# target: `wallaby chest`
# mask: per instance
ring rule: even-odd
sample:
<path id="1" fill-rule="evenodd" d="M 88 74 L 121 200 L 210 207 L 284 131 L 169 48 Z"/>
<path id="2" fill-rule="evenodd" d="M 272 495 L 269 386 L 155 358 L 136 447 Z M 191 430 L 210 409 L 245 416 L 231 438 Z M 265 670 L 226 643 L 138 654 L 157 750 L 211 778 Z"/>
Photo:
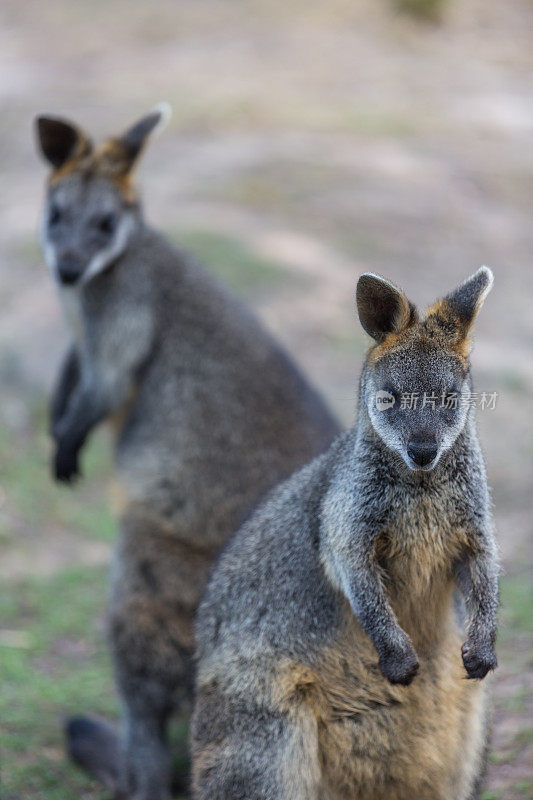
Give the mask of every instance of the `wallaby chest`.
<path id="1" fill-rule="evenodd" d="M 375 555 L 384 572 L 384 577 L 394 595 L 408 589 L 411 597 L 435 590 L 436 586 L 446 582 L 451 578 L 454 565 L 468 546 L 468 534 L 465 523 L 465 515 L 461 508 L 460 499 L 450 483 L 444 480 L 441 485 L 398 487 L 391 493 L 386 514 L 375 540 Z"/>
<path id="2" fill-rule="evenodd" d="M 74 339 L 78 344 L 82 341 L 84 334 L 84 329 L 80 289 L 76 287 L 62 286 L 60 292 L 60 301 L 67 324 Z"/>

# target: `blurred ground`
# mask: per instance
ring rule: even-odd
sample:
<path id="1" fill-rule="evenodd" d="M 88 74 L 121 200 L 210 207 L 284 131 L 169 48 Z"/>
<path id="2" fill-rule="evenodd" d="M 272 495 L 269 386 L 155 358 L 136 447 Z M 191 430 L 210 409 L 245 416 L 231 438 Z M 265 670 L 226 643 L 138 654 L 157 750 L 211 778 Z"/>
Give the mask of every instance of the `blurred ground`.
<path id="1" fill-rule="evenodd" d="M 39 252 L 36 233 L 45 170 L 35 156 L 30 124 L 37 111 L 70 115 L 97 136 L 119 131 L 161 98 L 170 101 L 175 112 L 170 126 L 146 155 L 140 173 L 149 219 L 199 255 L 251 303 L 307 369 L 346 424 L 351 422 L 358 368 L 366 342 L 353 317 L 353 289 L 359 272 L 371 268 L 402 284 L 415 302 L 429 302 L 486 262 L 497 278 L 478 323 L 475 362 L 477 389 L 499 392 L 497 410 L 480 412 L 480 425 L 491 479 L 504 568 L 500 668 L 495 677 L 495 736 L 486 798 L 533 798 L 533 663 L 532 530 L 533 292 L 531 203 L 533 178 L 533 7 L 530 0 L 509 0 L 504 4 L 454 0 L 439 27 L 392 15 L 386 1 L 250 0 L 245 4 L 212 0 L 87 2 L 1 0 L 0 53 L 0 624 L 0 786 L 4 795 L 35 799 L 99 798 L 98 792 L 63 761 L 59 728 L 62 714 L 83 709 L 116 712 L 103 635 L 107 561 L 114 530 L 105 495 L 109 464 L 108 440 L 100 433 L 86 458 L 86 481 L 74 492 L 57 489 L 49 480 L 44 400 L 67 339 L 53 288 Z"/>

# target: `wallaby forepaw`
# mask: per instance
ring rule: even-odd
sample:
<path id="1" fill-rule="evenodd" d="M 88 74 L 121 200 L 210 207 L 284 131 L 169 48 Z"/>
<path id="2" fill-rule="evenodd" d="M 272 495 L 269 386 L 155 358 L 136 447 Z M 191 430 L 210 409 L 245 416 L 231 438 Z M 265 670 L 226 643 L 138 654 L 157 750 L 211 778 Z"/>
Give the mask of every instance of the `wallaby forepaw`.
<path id="1" fill-rule="evenodd" d="M 78 457 L 78 452 L 62 447 L 59 445 L 55 454 L 53 466 L 53 470 L 56 480 L 63 482 L 70 483 L 80 476 Z"/>
<path id="2" fill-rule="evenodd" d="M 397 684 L 407 686 L 413 681 L 419 670 L 419 663 L 415 651 L 411 649 L 410 651 L 391 652 L 381 656 L 379 662 L 380 669 L 385 678 L 392 684 Z"/>
<path id="3" fill-rule="evenodd" d="M 494 650 L 491 645 L 481 646 L 474 644 L 469 644 L 468 642 L 463 644 L 461 649 L 463 662 L 465 668 L 470 679 L 483 679 L 488 673 L 497 667 L 497 658 Z"/>

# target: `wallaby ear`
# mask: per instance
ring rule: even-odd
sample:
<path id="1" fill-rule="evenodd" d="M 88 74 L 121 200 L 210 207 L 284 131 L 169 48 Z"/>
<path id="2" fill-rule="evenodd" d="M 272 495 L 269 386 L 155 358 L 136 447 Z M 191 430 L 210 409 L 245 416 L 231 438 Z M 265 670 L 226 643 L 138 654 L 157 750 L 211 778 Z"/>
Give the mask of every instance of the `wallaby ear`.
<path id="1" fill-rule="evenodd" d="M 170 118 L 172 109 L 168 103 L 159 103 L 150 113 L 140 119 L 123 134 L 119 137 L 110 140 L 103 145 L 101 157 L 108 169 L 116 175 L 125 175 L 130 172 L 142 151 L 150 135 L 164 127 Z"/>
<path id="2" fill-rule="evenodd" d="M 63 119 L 39 115 L 36 119 L 37 136 L 41 151 L 45 158 L 55 169 L 59 169 L 68 161 L 74 158 L 80 158 L 90 154 L 92 147 L 91 141 L 80 128 Z"/>
<path id="3" fill-rule="evenodd" d="M 483 266 L 460 284 L 454 291 L 447 295 L 444 299 L 459 319 L 459 320 L 466 334 L 472 325 L 483 303 L 493 284 L 493 273 L 488 267 Z"/>
<path id="4" fill-rule="evenodd" d="M 414 323 L 417 317 L 416 309 L 409 301 L 402 291 L 385 279 L 372 273 L 364 273 L 358 280 L 356 292 L 356 300 L 359 319 L 364 330 L 378 342 L 382 342 L 389 333 L 399 333 Z"/>

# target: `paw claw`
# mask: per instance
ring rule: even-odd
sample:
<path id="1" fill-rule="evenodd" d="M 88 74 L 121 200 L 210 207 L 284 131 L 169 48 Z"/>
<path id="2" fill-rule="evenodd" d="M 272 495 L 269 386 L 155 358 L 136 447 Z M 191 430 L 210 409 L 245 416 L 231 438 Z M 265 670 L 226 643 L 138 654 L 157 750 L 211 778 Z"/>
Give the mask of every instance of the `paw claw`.
<path id="1" fill-rule="evenodd" d="M 474 644 L 464 643 L 461 649 L 463 663 L 466 670 L 468 679 L 481 679 L 485 678 L 489 671 L 494 670 L 497 666 L 497 659 L 492 647 L 478 647 Z"/>
<path id="2" fill-rule="evenodd" d="M 380 658 L 379 665 L 381 672 L 391 684 L 407 686 L 411 684 L 419 670 L 419 664 L 418 659 L 413 649 L 409 651 L 393 654 L 389 654 L 385 657 Z"/>

